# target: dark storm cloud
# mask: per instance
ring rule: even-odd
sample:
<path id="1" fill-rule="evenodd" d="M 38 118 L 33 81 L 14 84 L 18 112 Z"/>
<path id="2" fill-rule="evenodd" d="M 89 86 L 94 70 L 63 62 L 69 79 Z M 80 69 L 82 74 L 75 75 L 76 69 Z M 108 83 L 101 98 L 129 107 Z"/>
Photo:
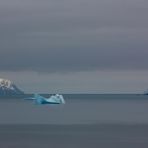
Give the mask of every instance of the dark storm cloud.
<path id="1" fill-rule="evenodd" d="M 0 71 L 11 70 L 9 71 L 21 70 L 46 71 L 52 72 L 57 71 L 71 71 L 88 70 L 111 69 L 148 69 L 148 21 L 147 17 L 148 11 L 148 1 L 140 0 L 90 0 L 79 0 L 74 1 L 70 0 L 53 0 L 49 1 L 45 0 L 41 1 L 37 0 L 1 0 L 0 3 Z"/>

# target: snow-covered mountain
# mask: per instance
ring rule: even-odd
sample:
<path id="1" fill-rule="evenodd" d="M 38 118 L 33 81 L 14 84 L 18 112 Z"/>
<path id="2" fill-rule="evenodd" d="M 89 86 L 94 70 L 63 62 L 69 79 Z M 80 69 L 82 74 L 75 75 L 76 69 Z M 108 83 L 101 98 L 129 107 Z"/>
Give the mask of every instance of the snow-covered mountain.
<path id="1" fill-rule="evenodd" d="M 0 78 L 0 95 L 12 95 L 19 94 L 23 94 L 23 90 L 22 92 L 14 83 L 9 80 L 4 79 Z"/>

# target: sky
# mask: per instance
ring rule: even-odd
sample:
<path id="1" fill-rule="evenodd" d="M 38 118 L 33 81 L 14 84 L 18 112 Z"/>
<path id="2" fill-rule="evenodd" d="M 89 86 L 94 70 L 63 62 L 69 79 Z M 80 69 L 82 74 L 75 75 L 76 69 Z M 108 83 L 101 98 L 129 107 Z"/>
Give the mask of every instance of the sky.
<path id="1" fill-rule="evenodd" d="M 148 88 L 148 21 L 147 17 L 148 11 L 148 0 L 62 0 L 0 0 L 0 77 L 12 80 L 14 82 L 23 90 L 28 93 L 36 92 L 51 93 L 134 93 L 141 93 Z"/>

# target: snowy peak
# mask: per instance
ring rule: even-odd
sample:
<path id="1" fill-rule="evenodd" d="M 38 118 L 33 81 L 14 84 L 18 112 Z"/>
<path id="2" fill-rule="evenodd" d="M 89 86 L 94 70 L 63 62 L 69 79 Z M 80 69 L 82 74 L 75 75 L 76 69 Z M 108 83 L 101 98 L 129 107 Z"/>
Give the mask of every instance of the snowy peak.
<path id="1" fill-rule="evenodd" d="M 23 92 L 18 88 L 17 88 L 15 84 L 9 80 L 0 78 L 0 95 L 10 95 L 14 94 L 12 95 L 17 94 L 23 94 Z"/>
<path id="2" fill-rule="evenodd" d="M 12 89 L 13 87 L 12 88 L 13 83 L 9 80 L 3 79 L 0 78 L 0 87 L 4 87 Z"/>

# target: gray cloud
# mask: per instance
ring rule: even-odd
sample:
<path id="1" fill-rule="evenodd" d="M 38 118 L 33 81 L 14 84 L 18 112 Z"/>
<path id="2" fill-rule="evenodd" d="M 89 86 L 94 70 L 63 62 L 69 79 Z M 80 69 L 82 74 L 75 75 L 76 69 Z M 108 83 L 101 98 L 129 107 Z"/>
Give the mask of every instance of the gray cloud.
<path id="1" fill-rule="evenodd" d="M 30 70 L 35 71 L 54 72 L 77 71 L 107 69 L 148 69 L 148 57 L 148 21 L 147 17 L 148 11 L 148 1 L 140 0 L 94 0 L 90 1 L 86 0 L 73 1 L 71 0 L 53 0 L 49 1 L 45 0 L 41 1 L 37 0 L 10 0 L 0 0 L 0 70 L 3 71 Z"/>
<path id="2" fill-rule="evenodd" d="M 102 71 L 96 71 L 68 73 L 41 73 L 24 71 L 22 72 L 0 72 L 0 76 L 4 78 L 12 80 L 19 88 L 23 90 L 27 93 L 80 93 L 143 93 L 146 89 L 148 85 L 148 78 L 147 80 L 148 71 L 126 71 L 115 71 L 106 70 Z"/>

